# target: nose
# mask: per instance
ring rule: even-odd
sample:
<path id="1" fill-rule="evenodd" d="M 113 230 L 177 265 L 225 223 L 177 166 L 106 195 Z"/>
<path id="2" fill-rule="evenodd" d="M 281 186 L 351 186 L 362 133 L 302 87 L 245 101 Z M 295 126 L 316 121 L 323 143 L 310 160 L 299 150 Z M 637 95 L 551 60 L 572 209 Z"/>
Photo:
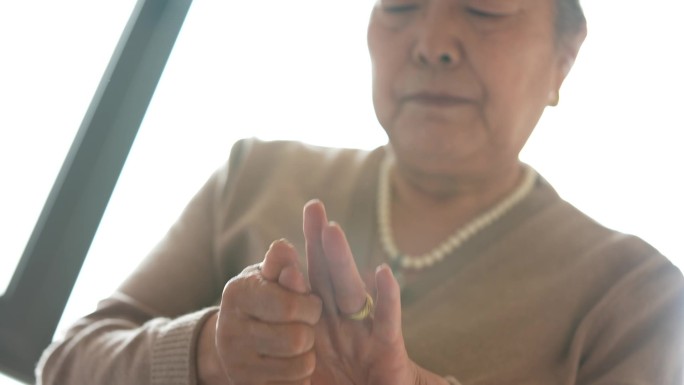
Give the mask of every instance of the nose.
<path id="1" fill-rule="evenodd" d="M 417 35 L 412 54 L 413 59 L 416 64 L 422 67 L 438 69 L 449 69 L 458 66 L 462 59 L 463 53 L 459 29 L 459 23 L 455 16 L 449 16 L 450 12 L 446 9 L 438 9 L 435 7 L 427 11 L 419 24 L 417 30 Z"/>

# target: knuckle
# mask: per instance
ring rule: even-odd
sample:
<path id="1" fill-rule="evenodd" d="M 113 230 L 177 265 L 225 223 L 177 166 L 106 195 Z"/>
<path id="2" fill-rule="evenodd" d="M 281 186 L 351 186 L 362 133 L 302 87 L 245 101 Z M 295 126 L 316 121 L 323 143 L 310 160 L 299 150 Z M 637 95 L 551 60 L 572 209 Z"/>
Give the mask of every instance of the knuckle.
<path id="1" fill-rule="evenodd" d="M 284 320 L 292 320 L 296 319 L 300 310 L 298 305 L 297 300 L 289 296 L 280 301 L 280 313 Z"/>
<path id="2" fill-rule="evenodd" d="M 313 348 L 314 340 L 314 333 L 313 328 L 307 325 L 301 324 L 293 325 L 293 326 L 289 336 L 290 342 L 291 347 L 295 353 L 301 353 L 309 351 Z"/>
<path id="3" fill-rule="evenodd" d="M 323 307 L 322 300 L 318 296 L 314 295 L 310 295 L 307 299 L 309 303 L 309 307 L 311 310 L 311 319 L 307 322 L 311 322 L 312 325 L 318 323 L 322 314 Z"/>
<path id="4" fill-rule="evenodd" d="M 222 293 L 222 297 L 221 295 L 222 302 L 226 301 L 231 295 L 232 289 L 233 289 L 232 280 L 230 280 L 225 284 Z"/>
<path id="5" fill-rule="evenodd" d="M 260 303 L 261 298 L 259 298 L 263 290 L 260 290 L 264 283 L 257 276 L 252 275 L 248 276 L 238 276 L 228 281 L 224 287 L 222 294 L 220 307 L 221 309 L 232 310 L 242 309 L 246 307 L 249 308 L 246 304 L 253 303 Z"/>
<path id="6" fill-rule="evenodd" d="M 221 302 L 222 307 L 224 303 L 233 303 L 236 297 L 243 289 L 244 284 L 244 280 L 236 277 L 227 282 L 224 286 L 222 293 Z"/>
<path id="7" fill-rule="evenodd" d="M 300 376 L 303 378 L 311 376 L 314 372 L 316 365 L 316 360 L 315 351 L 311 350 L 299 356 L 299 361 L 297 365 L 299 372 Z"/>

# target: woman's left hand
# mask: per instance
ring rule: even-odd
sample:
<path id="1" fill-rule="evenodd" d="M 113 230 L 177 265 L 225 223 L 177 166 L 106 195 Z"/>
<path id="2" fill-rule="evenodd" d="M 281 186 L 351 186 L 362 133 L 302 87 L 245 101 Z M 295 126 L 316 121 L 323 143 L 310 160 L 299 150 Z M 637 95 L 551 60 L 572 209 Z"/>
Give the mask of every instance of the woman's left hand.
<path id="1" fill-rule="evenodd" d="M 427 372 L 409 359 L 404 343 L 401 326 L 400 288 L 387 265 L 383 265 L 375 271 L 375 282 L 377 293 L 374 315 L 362 320 L 351 320 L 347 315 L 355 313 L 365 306 L 367 295 L 365 285 L 358 271 L 343 231 L 337 224 L 328 222 L 323 204 L 313 200 L 304 207 L 304 229 L 309 279 L 312 291 L 323 300 L 323 313 L 315 331 L 316 369 L 312 377 L 312 384 L 337 384 L 409 385 L 428 383 L 446 383 L 440 377 Z"/>

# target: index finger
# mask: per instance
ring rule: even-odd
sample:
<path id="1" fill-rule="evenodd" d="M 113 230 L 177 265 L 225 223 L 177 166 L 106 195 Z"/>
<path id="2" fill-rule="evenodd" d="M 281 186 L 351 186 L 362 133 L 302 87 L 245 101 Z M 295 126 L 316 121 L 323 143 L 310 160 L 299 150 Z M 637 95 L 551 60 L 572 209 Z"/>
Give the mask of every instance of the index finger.
<path id="1" fill-rule="evenodd" d="M 335 302 L 333 290 L 330 277 L 330 271 L 324 253 L 322 242 L 322 231 L 328 221 L 323 203 L 317 200 L 311 200 L 304 206 L 303 219 L 303 228 L 306 246 L 306 255 L 308 275 L 312 291 L 322 299 L 327 313 L 336 314 L 338 310 L 335 306 Z"/>
<path id="2" fill-rule="evenodd" d="M 322 239 L 323 247 L 330 273 L 330 277 L 333 285 L 335 301 L 340 312 L 344 314 L 350 314 L 355 313 L 362 309 L 365 305 L 366 299 L 366 290 L 364 282 L 359 273 L 346 237 L 342 229 L 337 223 L 331 222 L 325 226 L 322 232 Z"/>

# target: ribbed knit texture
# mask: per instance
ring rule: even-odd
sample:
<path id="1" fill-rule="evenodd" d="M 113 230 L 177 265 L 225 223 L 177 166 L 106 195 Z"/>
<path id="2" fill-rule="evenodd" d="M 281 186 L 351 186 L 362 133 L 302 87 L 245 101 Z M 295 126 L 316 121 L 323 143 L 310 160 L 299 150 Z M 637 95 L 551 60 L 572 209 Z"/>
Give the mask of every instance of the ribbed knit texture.
<path id="1" fill-rule="evenodd" d="M 197 385 L 196 350 L 198 334 L 205 320 L 218 310 L 215 308 L 209 308 L 177 318 L 161 327 L 152 349 L 151 385 Z"/>

